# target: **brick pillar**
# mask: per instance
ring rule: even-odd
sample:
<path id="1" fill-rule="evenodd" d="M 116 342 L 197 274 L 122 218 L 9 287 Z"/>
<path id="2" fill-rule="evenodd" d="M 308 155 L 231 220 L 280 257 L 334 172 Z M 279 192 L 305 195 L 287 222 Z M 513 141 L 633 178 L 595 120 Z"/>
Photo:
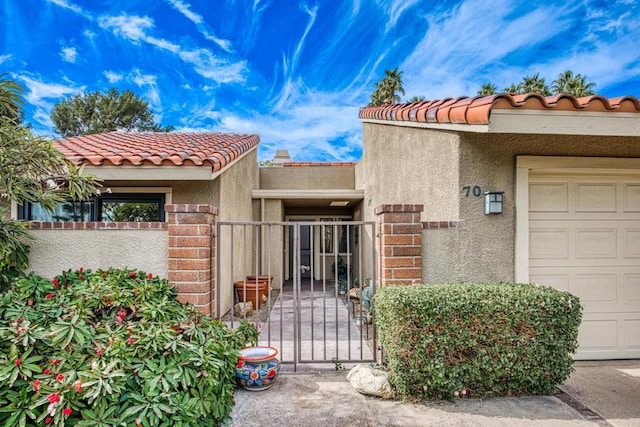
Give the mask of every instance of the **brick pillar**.
<path id="1" fill-rule="evenodd" d="M 422 226 L 420 218 L 424 205 L 403 204 L 401 205 L 380 205 L 374 211 L 378 218 L 379 251 L 380 255 L 380 285 L 422 283 Z"/>
<path id="2" fill-rule="evenodd" d="M 170 285 L 177 288 L 177 298 L 182 302 L 188 302 L 199 308 L 207 316 L 215 316 L 215 257 L 216 253 L 214 237 L 217 213 L 217 208 L 208 205 L 192 204 L 170 204 L 165 206 L 167 217 L 169 239 L 168 260 L 168 278 Z"/>

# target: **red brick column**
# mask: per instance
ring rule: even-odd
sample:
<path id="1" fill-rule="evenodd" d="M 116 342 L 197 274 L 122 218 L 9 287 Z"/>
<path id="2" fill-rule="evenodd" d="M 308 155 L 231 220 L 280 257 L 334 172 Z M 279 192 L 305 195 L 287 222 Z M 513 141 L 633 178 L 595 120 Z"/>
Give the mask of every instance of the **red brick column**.
<path id="1" fill-rule="evenodd" d="M 216 253 L 214 236 L 217 213 L 217 208 L 208 205 L 190 204 L 171 204 L 165 206 L 168 228 L 169 239 L 168 260 L 168 278 L 170 285 L 177 287 L 178 299 L 182 302 L 189 302 L 196 306 L 207 316 L 215 316 L 215 257 Z"/>
<path id="2" fill-rule="evenodd" d="M 378 227 L 380 262 L 380 282 L 381 286 L 397 284 L 422 283 L 422 226 L 420 218 L 424 205 L 403 204 L 401 205 L 380 205 L 374 211 L 378 218 Z"/>

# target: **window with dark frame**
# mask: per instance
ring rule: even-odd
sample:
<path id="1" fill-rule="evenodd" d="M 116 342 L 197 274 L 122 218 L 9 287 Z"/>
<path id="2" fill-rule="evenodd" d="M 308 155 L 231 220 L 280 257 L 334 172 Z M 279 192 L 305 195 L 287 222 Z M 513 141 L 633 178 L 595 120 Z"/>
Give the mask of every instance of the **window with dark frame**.
<path id="1" fill-rule="evenodd" d="M 115 193 L 113 194 L 104 194 L 86 201 L 69 201 L 56 207 L 53 212 L 49 212 L 36 203 L 26 203 L 19 207 L 19 219 L 35 221 L 70 222 L 89 222 L 93 221 L 106 222 L 162 222 L 166 219 L 164 213 L 165 193 Z"/>

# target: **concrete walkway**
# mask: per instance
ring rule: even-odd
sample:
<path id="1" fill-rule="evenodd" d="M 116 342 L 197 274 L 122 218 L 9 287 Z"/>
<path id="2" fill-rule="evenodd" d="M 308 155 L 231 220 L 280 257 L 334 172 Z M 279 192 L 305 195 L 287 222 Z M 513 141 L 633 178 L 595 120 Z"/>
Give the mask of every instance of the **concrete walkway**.
<path id="1" fill-rule="evenodd" d="M 232 413 L 231 427 L 273 426 L 497 426 L 640 426 L 640 361 L 623 362 L 576 362 L 576 371 L 562 387 L 571 397 L 545 396 L 514 398 L 460 399 L 453 402 L 434 401 L 410 403 L 380 399 L 361 395 L 354 390 L 346 380 L 346 371 L 298 374 L 288 373 L 281 375 L 271 389 L 260 392 L 254 392 L 238 389 L 235 396 L 236 404 Z M 565 400 L 572 401 L 572 407 Z"/>
<path id="2" fill-rule="evenodd" d="M 298 366 L 299 370 L 318 369 L 324 364 L 325 368 L 333 368 L 331 359 L 344 360 L 373 361 L 373 355 L 367 343 L 367 336 L 356 323 L 347 299 L 336 296 L 334 285 L 320 281 L 304 281 L 301 286 L 299 317 L 295 322 L 296 312 L 293 285 L 289 283 L 285 284 L 271 310 L 268 321 L 263 325 L 258 344 L 273 346 L 279 350 L 279 358 L 283 365 L 283 369 L 290 371 L 294 369 L 294 362 L 306 362 Z M 299 350 L 294 346 L 299 340 Z M 296 333 L 299 339 L 293 340 Z"/>

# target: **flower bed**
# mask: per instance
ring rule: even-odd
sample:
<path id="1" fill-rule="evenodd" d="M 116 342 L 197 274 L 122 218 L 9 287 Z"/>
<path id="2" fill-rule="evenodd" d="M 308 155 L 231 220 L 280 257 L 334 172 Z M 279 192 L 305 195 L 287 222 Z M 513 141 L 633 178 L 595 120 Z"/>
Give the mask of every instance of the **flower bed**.
<path id="1" fill-rule="evenodd" d="M 111 269 L 92 272 L 81 269 L 68 271 L 51 280 L 33 275 L 15 282 L 0 298 L 0 425 L 102 426 L 113 425 L 150 426 L 168 425 L 179 426 L 215 426 L 227 419 L 233 406 L 236 362 L 241 348 L 254 344 L 257 337 L 255 328 L 245 323 L 233 332 L 220 322 L 205 317 L 193 306 L 180 304 L 175 298 L 175 291 L 166 281 L 137 270 Z"/>

